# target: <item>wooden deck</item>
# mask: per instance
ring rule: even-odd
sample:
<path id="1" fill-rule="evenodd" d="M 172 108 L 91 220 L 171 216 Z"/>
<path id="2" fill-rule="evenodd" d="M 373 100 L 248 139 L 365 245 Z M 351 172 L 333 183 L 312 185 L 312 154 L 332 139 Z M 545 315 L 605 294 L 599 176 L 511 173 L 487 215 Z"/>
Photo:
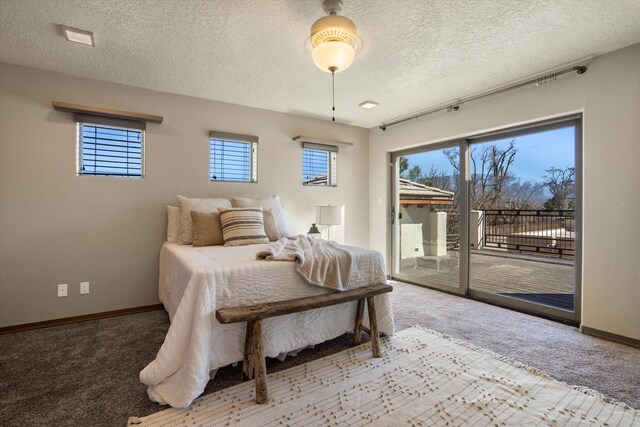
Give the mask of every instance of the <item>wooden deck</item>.
<path id="1" fill-rule="evenodd" d="M 517 255 L 489 250 L 480 250 L 471 252 L 470 265 L 470 289 L 503 295 L 567 309 L 572 309 L 566 305 L 571 304 L 574 291 L 574 261 L 536 256 Z M 414 276 L 416 280 L 427 284 L 452 285 L 458 287 L 458 251 L 451 251 L 447 257 L 423 257 L 402 261 L 400 271 L 403 275 Z"/>

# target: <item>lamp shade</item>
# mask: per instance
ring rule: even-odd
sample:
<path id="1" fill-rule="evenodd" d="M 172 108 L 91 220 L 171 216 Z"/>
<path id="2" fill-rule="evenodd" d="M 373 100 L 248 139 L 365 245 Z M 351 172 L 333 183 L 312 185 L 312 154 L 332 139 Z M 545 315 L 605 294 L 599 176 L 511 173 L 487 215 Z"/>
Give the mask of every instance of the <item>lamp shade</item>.
<path id="1" fill-rule="evenodd" d="M 355 56 L 355 50 L 350 44 L 340 41 L 327 41 L 315 46 L 312 51 L 312 58 L 317 67 L 326 72 L 331 72 L 331 68 L 334 67 L 334 72 L 340 72 L 345 70 L 353 63 Z"/>
<path id="2" fill-rule="evenodd" d="M 341 225 L 341 216 L 342 210 L 340 206 L 317 206 L 316 215 L 317 223 L 323 225 Z"/>

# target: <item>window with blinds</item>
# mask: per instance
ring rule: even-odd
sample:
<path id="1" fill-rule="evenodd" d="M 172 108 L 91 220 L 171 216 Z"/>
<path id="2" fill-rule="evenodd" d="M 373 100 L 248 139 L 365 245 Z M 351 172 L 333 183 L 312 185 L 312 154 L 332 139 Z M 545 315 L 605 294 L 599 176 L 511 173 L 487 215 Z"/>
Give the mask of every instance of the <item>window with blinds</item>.
<path id="1" fill-rule="evenodd" d="M 303 162 L 303 175 L 302 179 L 303 185 L 320 186 L 337 186 L 337 157 L 338 151 L 337 147 L 318 144 L 307 143 L 303 143 L 302 164 Z"/>
<path id="2" fill-rule="evenodd" d="M 209 177 L 210 181 L 224 181 L 257 183 L 257 148 L 258 138 L 253 136 L 233 134 L 222 132 L 210 131 L 210 162 Z"/>
<path id="3" fill-rule="evenodd" d="M 100 176 L 119 177 L 142 178 L 144 174 L 143 159 L 144 129 L 132 128 L 78 121 L 78 151 L 77 174 L 81 176 Z M 140 127 L 140 124 L 132 123 L 132 125 Z"/>

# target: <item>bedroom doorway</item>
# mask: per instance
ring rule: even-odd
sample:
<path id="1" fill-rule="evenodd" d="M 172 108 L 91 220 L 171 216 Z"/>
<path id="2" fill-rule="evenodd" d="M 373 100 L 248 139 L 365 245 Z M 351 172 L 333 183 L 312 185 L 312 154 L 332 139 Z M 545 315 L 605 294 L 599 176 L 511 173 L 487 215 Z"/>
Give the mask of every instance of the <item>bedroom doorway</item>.
<path id="1" fill-rule="evenodd" d="M 392 153 L 392 219 L 392 277 L 404 281 L 464 295 L 504 306 L 573 322 L 580 322 L 581 256 L 581 116 L 572 116 L 459 140 Z"/>

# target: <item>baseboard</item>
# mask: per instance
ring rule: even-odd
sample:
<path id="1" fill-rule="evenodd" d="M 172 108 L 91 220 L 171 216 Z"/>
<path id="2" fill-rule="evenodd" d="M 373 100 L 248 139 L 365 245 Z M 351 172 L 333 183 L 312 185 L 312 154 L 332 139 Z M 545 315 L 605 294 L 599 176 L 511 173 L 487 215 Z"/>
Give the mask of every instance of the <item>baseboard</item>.
<path id="1" fill-rule="evenodd" d="M 154 304 L 156 305 L 142 306 L 110 311 L 70 317 L 31 323 L 24 324 L 5 327 L 0 328 L 0 335 L 2 335 L 28 331 L 45 328 L 87 321 L 104 319 L 108 318 L 159 310 L 164 308 L 162 304 Z"/>
<path id="2" fill-rule="evenodd" d="M 640 340 L 635 339 L 611 333 L 588 327 L 582 325 L 580 327 L 580 331 L 585 334 L 612 341 L 631 346 L 631 347 L 640 348 Z"/>

